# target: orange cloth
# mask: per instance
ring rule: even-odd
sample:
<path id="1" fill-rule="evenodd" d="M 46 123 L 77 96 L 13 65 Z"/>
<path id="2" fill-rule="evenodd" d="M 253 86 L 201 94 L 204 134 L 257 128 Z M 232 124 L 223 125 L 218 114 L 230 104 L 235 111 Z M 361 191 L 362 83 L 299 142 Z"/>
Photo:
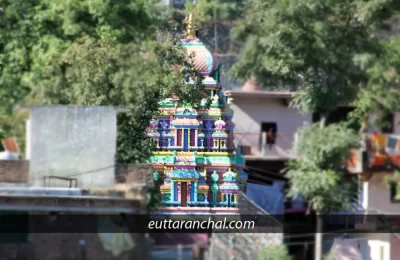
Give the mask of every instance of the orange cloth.
<path id="1" fill-rule="evenodd" d="M 374 142 L 374 144 L 378 147 L 386 147 L 387 139 L 387 135 L 385 134 L 377 133 L 373 135 L 372 138 Z"/>

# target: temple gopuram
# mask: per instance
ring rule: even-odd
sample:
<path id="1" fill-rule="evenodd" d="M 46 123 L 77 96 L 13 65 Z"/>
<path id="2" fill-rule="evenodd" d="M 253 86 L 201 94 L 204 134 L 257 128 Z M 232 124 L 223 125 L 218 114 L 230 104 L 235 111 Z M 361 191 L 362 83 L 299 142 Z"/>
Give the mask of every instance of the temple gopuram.
<path id="1" fill-rule="evenodd" d="M 244 159 L 239 153 L 235 153 L 233 142 L 233 132 L 234 126 L 232 122 L 233 111 L 229 107 L 227 99 L 223 94 L 220 82 L 220 71 L 221 67 L 218 63 L 217 57 L 211 54 L 196 35 L 190 14 L 188 19 L 186 39 L 182 39 L 178 42 L 186 49 L 188 54 L 194 54 L 193 67 L 204 75 L 203 83 L 206 91 L 210 96 L 213 102 L 208 106 L 205 100 L 197 111 L 191 107 L 179 108 L 176 105 L 178 98 L 168 98 L 159 102 L 159 114 L 151 121 L 147 134 L 156 144 L 157 149 L 153 154 L 151 161 L 156 171 L 153 175 L 164 177 L 164 183 L 161 187 L 162 201 L 163 206 L 160 211 L 171 214 L 194 213 L 219 213 L 226 214 L 237 212 L 237 195 L 239 191 L 245 191 L 247 179 L 247 174 L 243 171 Z"/>

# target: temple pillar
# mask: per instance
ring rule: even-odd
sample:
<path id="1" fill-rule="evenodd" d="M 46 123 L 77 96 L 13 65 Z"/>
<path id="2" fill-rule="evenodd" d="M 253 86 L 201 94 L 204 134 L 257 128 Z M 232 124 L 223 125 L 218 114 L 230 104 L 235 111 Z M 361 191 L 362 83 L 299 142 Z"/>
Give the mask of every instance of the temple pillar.
<path id="1" fill-rule="evenodd" d="M 188 148 L 189 148 L 193 147 L 191 145 L 191 130 L 193 129 L 189 129 L 187 130 L 188 132 L 188 141 L 187 139 Z"/>
<path id="2" fill-rule="evenodd" d="M 171 201 L 174 201 L 175 200 L 174 185 L 175 182 L 171 181 Z"/>
<path id="3" fill-rule="evenodd" d="M 194 186 L 195 182 L 191 182 L 190 195 L 190 201 L 194 201 Z"/>
<path id="4" fill-rule="evenodd" d="M 178 182 L 174 181 L 171 181 L 171 201 L 178 201 Z"/>
<path id="5" fill-rule="evenodd" d="M 193 201 L 197 202 L 197 181 L 194 181 L 193 184 L 193 196 L 194 200 Z"/>
<path id="6" fill-rule="evenodd" d="M 196 128 L 195 133 L 195 146 L 197 149 L 198 145 L 198 131 Z"/>
<path id="7" fill-rule="evenodd" d="M 234 194 L 233 197 L 233 202 L 237 202 L 237 194 Z"/>

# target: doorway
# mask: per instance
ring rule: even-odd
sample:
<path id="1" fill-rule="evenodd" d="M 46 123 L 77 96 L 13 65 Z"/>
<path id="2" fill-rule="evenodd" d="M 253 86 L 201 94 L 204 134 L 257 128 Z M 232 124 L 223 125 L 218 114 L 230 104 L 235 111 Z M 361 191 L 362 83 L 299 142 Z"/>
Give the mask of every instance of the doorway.
<path id="1" fill-rule="evenodd" d="M 186 207 L 187 205 L 187 196 L 188 186 L 187 182 L 181 182 L 181 205 L 182 207 Z"/>

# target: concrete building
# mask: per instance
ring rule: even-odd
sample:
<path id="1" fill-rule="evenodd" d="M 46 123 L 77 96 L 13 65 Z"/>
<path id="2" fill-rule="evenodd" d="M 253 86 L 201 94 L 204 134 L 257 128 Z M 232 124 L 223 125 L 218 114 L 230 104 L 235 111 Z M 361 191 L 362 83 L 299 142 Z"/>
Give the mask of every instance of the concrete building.
<path id="1" fill-rule="evenodd" d="M 25 108 L 30 110 L 30 118 L 27 123 L 27 143 L 26 148 L 27 158 L 30 162 L 30 185 L 40 187 L 46 186 L 57 187 L 68 187 L 73 179 L 75 187 L 84 188 L 112 188 L 115 170 L 117 123 L 117 109 L 113 107 L 90 107 L 68 106 L 34 106 Z"/>
<path id="2" fill-rule="evenodd" d="M 134 258 L 147 259 L 149 255 L 144 233 L 124 232 L 109 232 L 105 234 L 96 229 L 115 225 L 113 221 L 98 222 L 98 216 L 112 215 L 117 217 L 122 214 L 147 214 L 147 191 L 153 184 L 153 165 L 116 165 L 116 117 L 118 109 L 111 107 L 40 106 L 36 107 L 26 107 L 32 111 L 27 126 L 27 156 L 25 160 L 7 156 L 0 158 L 0 224 L 3 234 L 5 219 L 18 228 L 26 226 L 21 234 L 12 234 L 0 235 L 0 256 L 6 259 L 109 259 Z M 13 145 L 12 138 L 3 139 L 3 145 L 8 153 L 18 154 L 18 149 Z M 90 218 L 86 224 L 96 224 L 93 229 L 87 229 L 85 233 L 78 230 L 86 226 L 79 225 L 83 218 Z M 46 232 L 44 227 L 61 228 L 58 232 Z M 74 226 L 78 232 L 70 233 Z"/>
<path id="3" fill-rule="evenodd" d="M 294 140 L 296 131 L 306 124 L 312 124 L 312 115 L 302 115 L 297 109 L 289 107 L 290 100 L 295 93 L 291 92 L 273 92 L 261 90 L 258 84 L 255 80 L 250 80 L 239 90 L 234 90 L 226 91 L 225 95 L 231 98 L 231 107 L 234 112 L 233 121 L 236 127 L 234 133 L 238 141 L 236 145 L 247 147 L 246 155 L 246 160 L 254 160 L 258 159 L 269 160 L 282 160 L 294 157 L 291 150 Z M 273 136 L 269 137 L 267 133 L 271 130 Z"/>
<path id="4" fill-rule="evenodd" d="M 235 145 L 241 149 L 246 160 L 245 169 L 249 174 L 247 193 L 250 199 L 262 204 L 261 198 L 271 198 L 263 208 L 268 208 L 269 212 L 273 212 L 269 207 L 271 203 L 277 203 L 278 199 L 276 186 L 286 181 L 281 171 L 289 159 L 296 159 L 291 150 L 296 139 L 296 132 L 305 125 L 317 122 L 319 118 L 319 114 L 303 114 L 288 105 L 294 93 L 288 92 L 271 92 L 262 90 L 256 81 L 252 79 L 245 83 L 242 89 L 225 91 L 225 95 L 229 97 L 234 114 L 233 121 L 235 125 Z M 355 151 L 353 160 L 349 167 L 349 171 L 360 176 L 360 190 L 359 203 L 355 205 L 356 211 L 350 213 L 359 215 L 368 214 L 400 214 L 400 208 L 394 194 L 395 188 L 387 185 L 385 178 L 393 175 L 393 169 L 384 164 L 385 158 L 389 157 L 395 165 L 400 166 L 400 113 L 394 113 L 392 117 L 393 128 L 389 129 L 372 128 L 368 130 L 370 138 L 364 146 L 369 148 L 365 151 Z M 381 232 L 383 234 L 357 235 L 352 235 L 350 239 L 357 241 L 363 259 L 395 259 L 394 256 L 398 254 L 399 235 Z M 353 109 L 352 107 L 340 107 L 329 116 L 328 123 L 335 123 L 344 120 Z M 300 202 L 285 202 L 285 214 L 304 214 L 307 204 Z M 358 223 L 354 228 L 364 231 L 369 231 L 377 230 L 376 223 L 372 227 L 370 223 Z M 331 250 L 335 237 L 326 236 L 324 249 L 326 254 Z M 312 245 L 308 245 L 311 252 L 305 252 L 305 259 L 312 256 Z M 265 184 L 257 186 L 258 191 L 250 185 Z M 371 139 L 375 131 L 382 134 L 375 134 L 374 140 Z M 383 148 L 384 152 L 380 152 Z"/>
<path id="5" fill-rule="evenodd" d="M 302 114 L 296 109 L 289 106 L 290 101 L 295 93 L 291 92 L 275 92 L 263 90 L 255 79 L 249 79 L 241 89 L 224 91 L 227 97 L 234 115 L 233 120 L 235 127 L 234 133 L 235 137 L 235 145 L 242 153 L 246 161 L 245 169 L 249 174 L 248 188 L 246 193 L 250 199 L 255 201 L 266 210 L 272 214 L 283 214 L 284 210 L 284 200 L 283 191 L 285 186 L 286 180 L 281 173 L 285 166 L 286 162 L 290 159 L 294 158 L 292 147 L 296 137 L 296 132 L 305 125 L 313 123 L 313 115 Z M 292 205 L 287 205 L 285 210 L 292 210 Z M 280 206 L 275 204 L 280 201 Z M 298 207 L 303 208 L 301 204 Z"/>
<path id="6" fill-rule="evenodd" d="M 399 200 L 396 196 L 396 184 L 390 185 L 386 182 L 388 177 L 393 177 L 395 169 L 400 165 L 400 140 L 398 120 L 398 113 L 393 113 L 393 129 L 374 129 L 369 131 L 380 131 L 368 135 L 364 147 L 367 148 L 355 156 L 355 160 L 360 166 L 352 174 L 358 174 L 360 183 L 359 204 L 357 208 L 356 214 L 368 216 L 361 223 L 357 223 L 356 228 L 371 233 L 361 238 L 358 235 L 351 238 L 357 240 L 363 259 L 371 260 L 380 259 L 384 260 L 395 259 L 399 254 L 400 237 L 399 232 L 400 228 L 398 220 L 398 216 L 400 212 Z M 326 248 L 330 246 L 326 245 Z"/>
<path id="7" fill-rule="evenodd" d="M 1 229 L 3 234 L 5 220 L 11 220 L 10 224 L 17 225 L 18 234 L 12 234 L 0 235 L 0 255 L 5 259 L 107 259 L 135 258 L 147 259 L 149 253 L 144 233 L 138 234 L 118 232 L 107 234 L 108 238 L 97 229 L 89 229 L 85 232 L 71 233 L 68 227 L 79 231 L 82 227 L 79 223 L 86 218 L 97 222 L 97 216 L 128 214 L 146 214 L 146 199 L 147 189 L 152 178 L 152 165 L 122 165 L 118 167 L 114 178 L 115 188 L 109 189 L 50 188 L 12 187 L 13 182 L 29 184 L 29 162 L 24 160 L 14 161 L 0 160 L 0 174 L 1 182 L 6 182 L 9 187 L 0 187 L 0 207 Z M 60 232 L 45 231 L 47 227 L 60 227 Z M 25 232 L 21 233 L 21 226 L 26 226 Z M 112 222 L 102 223 L 110 226 Z M 115 243 L 119 240 L 124 243 Z"/>

